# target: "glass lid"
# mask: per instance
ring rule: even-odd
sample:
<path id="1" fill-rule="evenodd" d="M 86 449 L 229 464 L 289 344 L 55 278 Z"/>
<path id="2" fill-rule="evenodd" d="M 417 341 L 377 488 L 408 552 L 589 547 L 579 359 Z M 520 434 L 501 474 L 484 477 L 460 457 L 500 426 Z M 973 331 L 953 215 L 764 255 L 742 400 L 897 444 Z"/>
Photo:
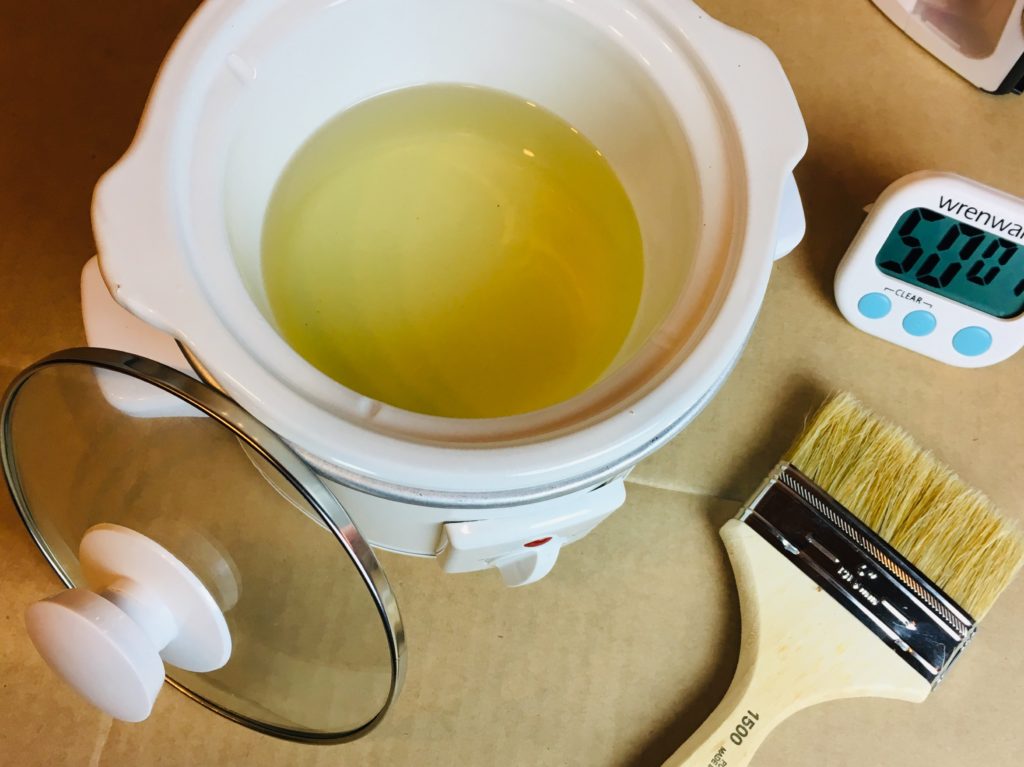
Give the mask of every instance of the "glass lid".
<path id="1" fill-rule="evenodd" d="M 140 539 L 143 559 L 152 550 L 187 574 L 230 637 L 216 670 L 186 670 L 180 666 L 202 666 L 179 647 L 194 615 L 177 616 L 177 639 L 156 638 L 168 681 L 198 702 L 231 719 L 270 735 L 307 742 L 334 742 L 361 737 L 379 722 L 400 689 L 404 666 L 404 635 L 396 600 L 378 562 L 335 497 L 283 441 L 223 394 L 167 366 L 127 353 L 98 349 L 75 349 L 53 354 L 22 373 L 12 384 L 2 405 L 2 454 L 4 470 L 17 507 L 34 540 L 68 587 L 94 591 L 134 616 L 131 599 L 96 572 L 110 570 L 133 579 L 130 560 Z M 100 568 L 95 562 L 123 532 L 128 548 Z M 147 564 L 138 579 L 153 577 Z"/>

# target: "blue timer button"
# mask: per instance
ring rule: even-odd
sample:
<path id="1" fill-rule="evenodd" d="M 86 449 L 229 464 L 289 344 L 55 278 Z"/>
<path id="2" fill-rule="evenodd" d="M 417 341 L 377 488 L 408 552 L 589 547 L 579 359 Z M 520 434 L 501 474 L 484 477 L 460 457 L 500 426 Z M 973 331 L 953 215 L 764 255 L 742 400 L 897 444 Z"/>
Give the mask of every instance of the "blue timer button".
<path id="1" fill-rule="evenodd" d="M 903 328 L 909 335 L 920 337 L 928 336 L 935 330 L 937 323 L 935 316 L 927 311 L 919 310 L 911 312 L 904 317 L 902 324 Z"/>
<path id="2" fill-rule="evenodd" d="M 874 292 L 865 295 L 858 301 L 858 309 L 861 314 L 869 319 L 879 319 L 885 317 L 891 310 L 891 302 L 889 298 L 882 293 Z"/>
<path id="3" fill-rule="evenodd" d="M 989 350 L 992 344 L 991 334 L 984 328 L 973 326 L 964 328 L 957 332 L 953 339 L 953 347 L 960 355 L 971 357 L 982 355 Z"/>

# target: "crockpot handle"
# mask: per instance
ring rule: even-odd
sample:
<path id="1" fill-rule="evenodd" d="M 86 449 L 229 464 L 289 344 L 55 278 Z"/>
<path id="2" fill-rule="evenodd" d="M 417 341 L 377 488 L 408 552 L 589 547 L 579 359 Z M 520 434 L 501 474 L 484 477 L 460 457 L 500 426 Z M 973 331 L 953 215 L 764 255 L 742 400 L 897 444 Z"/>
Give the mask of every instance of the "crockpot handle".
<path id="1" fill-rule="evenodd" d="M 93 256 L 83 268 L 80 281 L 83 322 L 88 346 L 125 351 L 162 363 L 194 377 L 194 373 L 172 336 L 162 332 L 147 324 L 115 302 L 101 276 L 97 257 Z M 205 417 L 202 412 L 179 398 L 129 376 L 97 370 L 95 374 L 102 394 L 109 404 L 125 414 L 137 417 Z"/>
<path id="2" fill-rule="evenodd" d="M 176 337 L 187 342 L 205 308 L 195 299 L 201 292 L 187 260 L 179 252 L 177 225 L 169 185 L 155 182 L 163 176 L 156 164 L 160 153 L 146 146 L 165 141 L 166 128 L 153 128 L 145 137 L 140 133 L 130 149 L 99 181 L 94 192 L 92 208 L 93 230 L 99 252 L 96 274 L 103 282 L 114 301 L 148 326 L 172 337 L 166 340 L 172 344 Z M 148 123 L 160 127 L 160 118 L 149 114 Z"/>
<path id="3" fill-rule="evenodd" d="M 208 591 L 189 569 L 165 549 L 139 533 L 118 525 L 102 524 L 90 528 L 83 537 L 78 551 L 82 570 L 92 588 L 71 588 L 29 606 L 24 617 L 29 637 L 46 663 L 69 685 L 104 713 L 122 721 L 137 722 L 148 718 L 164 680 L 164 659 L 187 671 L 208 672 L 226 665 L 231 653 L 230 634 L 222 612 Z"/>
<path id="4" fill-rule="evenodd" d="M 803 237 L 805 226 L 803 210 L 793 173 L 794 168 L 806 152 L 808 143 L 807 130 L 790 83 L 773 51 L 757 38 L 728 26 L 712 17 L 691 0 L 648 0 L 652 9 L 669 23 L 678 36 L 677 42 L 691 48 L 703 67 L 710 71 L 719 87 L 713 96 L 725 106 L 724 113 L 733 115 L 736 135 L 743 148 L 752 195 L 772 194 L 775 202 L 776 239 L 775 258 L 781 257 L 794 248 Z M 766 200 L 750 200 L 749 211 L 765 210 Z"/>
<path id="5" fill-rule="evenodd" d="M 806 232 L 806 220 L 799 190 L 794 176 L 791 172 L 786 178 L 778 221 L 778 228 L 776 239 L 775 259 L 779 259 L 787 255 L 800 244 Z"/>

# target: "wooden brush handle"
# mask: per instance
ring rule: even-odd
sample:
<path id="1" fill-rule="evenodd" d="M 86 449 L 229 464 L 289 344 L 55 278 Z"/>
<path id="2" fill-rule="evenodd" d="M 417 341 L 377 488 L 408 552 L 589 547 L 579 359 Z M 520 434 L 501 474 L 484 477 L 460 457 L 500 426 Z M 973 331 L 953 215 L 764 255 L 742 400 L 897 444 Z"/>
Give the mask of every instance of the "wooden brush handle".
<path id="1" fill-rule="evenodd" d="M 842 606 L 747 525 L 732 519 L 721 531 L 735 574 L 740 599 L 742 630 L 740 655 L 734 679 L 722 702 L 692 737 L 665 762 L 666 767 L 740 767 L 750 762 L 756 750 L 778 724 L 797 711 L 823 701 L 856 697 L 880 697 L 920 702 L 931 692 L 929 683 Z"/>

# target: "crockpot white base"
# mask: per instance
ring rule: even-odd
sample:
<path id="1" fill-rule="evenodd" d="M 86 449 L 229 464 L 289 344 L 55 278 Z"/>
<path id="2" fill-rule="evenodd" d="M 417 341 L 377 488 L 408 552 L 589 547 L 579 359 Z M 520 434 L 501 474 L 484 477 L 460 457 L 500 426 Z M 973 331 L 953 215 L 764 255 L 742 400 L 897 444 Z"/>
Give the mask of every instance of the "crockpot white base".
<path id="1" fill-rule="evenodd" d="M 325 484 L 335 493 L 368 541 L 378 547 L 405 554 L 437 557 L 444 571 L 455 573 L 497 568 L 508 586 L 526 585 L 540 579 L 551 570 L 562 547 L 582 538 L 625 502 L 624 478 L 618 478 L 599 487 L 524 506 L 485 510 L 455 509 L 417 506 L 371 496 L 327 480 Z"/>

